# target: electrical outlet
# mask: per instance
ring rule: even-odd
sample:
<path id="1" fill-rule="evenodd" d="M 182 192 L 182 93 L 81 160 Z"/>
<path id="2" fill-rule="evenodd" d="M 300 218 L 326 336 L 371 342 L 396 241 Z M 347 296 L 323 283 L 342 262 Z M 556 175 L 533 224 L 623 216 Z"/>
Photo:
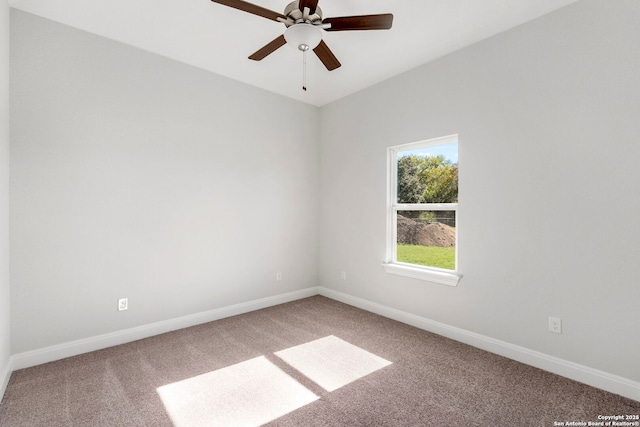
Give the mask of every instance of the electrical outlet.
<path id="1" fill-rule="evenodd" d="M 118 311 L 123 311 L 128 309 L 128 298 L 122 298 L 118 300 Z"/>
<path id="2" fill-rule="evenodd" d="M 345 271 L 341 271 L 340 276 L 342 280 L 346 280 L 346 273 Z"/>
<path id="3" fill-rule="evenodd" d="M 276 275 L 276 281 L 281 281 L 282 279 L 282 274 L 281 272 L 277 272 Z"/>
<path id="4" fill-rule="evenodd" d="M 562 332 L 562 322 L 561 318 L 551 317 L 549 317 L 549 331 L 555 333 L 561 334 Z"/>

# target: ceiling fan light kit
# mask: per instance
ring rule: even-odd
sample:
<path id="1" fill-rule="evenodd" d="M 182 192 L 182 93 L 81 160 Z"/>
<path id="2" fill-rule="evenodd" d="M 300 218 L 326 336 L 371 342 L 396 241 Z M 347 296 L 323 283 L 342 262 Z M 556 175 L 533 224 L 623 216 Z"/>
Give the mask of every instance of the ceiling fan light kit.
<path id="1" fill-rule="evenodd" d="M 300 23 L 288 27 L 284 32 L 284 36 L 287 43 L 298 50 L 305 51 L 316 48 L 322 39 L 321 30 L 316 26 L 306 23 Z"/>
<path id="2" fill-rule="evenodd" d="M 212 0 L 212 2 L 227 6 L 282 23 L 286 26 L 285 33 L 273 40 L 251 55 L 249 59 L 260 61 L 286 43 L 303 52 L 303 67 L 306 63 L 305 55 L 308 50 L 312 50 L 329 71 L 339 68 L 341 64 L 327 45 L 322 39 L 322 30 L 329 31 L 376 30 L 391 29 L 393 20 L 393 14 L 385 14 L 338 17 L 323 19 L 322 11 L 318 6 L 318 0 L 297 0 L 290 3 L 286 6 L 283 15 L 243 0 Z M 304 83 L 302 88 L 306 90 Z"/>

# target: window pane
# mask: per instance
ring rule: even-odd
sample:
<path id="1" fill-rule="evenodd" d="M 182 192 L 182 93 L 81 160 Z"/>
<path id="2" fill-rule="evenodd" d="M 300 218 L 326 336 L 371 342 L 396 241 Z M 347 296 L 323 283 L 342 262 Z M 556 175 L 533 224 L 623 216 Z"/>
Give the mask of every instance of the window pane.
<path id="1" fill-rule="evenodd" d="M 397 261 L 406 263 L 452 270 L 456 268 L 455 252 L 456 234 L 456 211 L 397 211 L 397 236 L 396 255 Z"/>
<path id="2" fill-rule="evenodd" d="M 454 142 L 398 152 L 397 157 L 397 203 L 458 203 L 458 143 Z"/>

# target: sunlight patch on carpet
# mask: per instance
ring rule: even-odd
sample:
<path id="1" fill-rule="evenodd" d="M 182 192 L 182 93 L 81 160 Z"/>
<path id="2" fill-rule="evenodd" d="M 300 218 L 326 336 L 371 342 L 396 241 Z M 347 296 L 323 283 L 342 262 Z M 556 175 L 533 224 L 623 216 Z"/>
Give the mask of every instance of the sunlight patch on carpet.
<path id="1" fill-rule="evenodd" d="M 157 390 L 175 427 L 222 426 L 259 426 L 295 410 L 318 399 L 318 397 L 262 356 L 238 364 L 160 387 Z"/>
<path id="2" fill-rule="evenodd" d="M 276 352 L 276 355 L 327 391 L 333 391 L 380 369 L 392 363 L 363 349 L 331 335 L 317 340 Z"/>

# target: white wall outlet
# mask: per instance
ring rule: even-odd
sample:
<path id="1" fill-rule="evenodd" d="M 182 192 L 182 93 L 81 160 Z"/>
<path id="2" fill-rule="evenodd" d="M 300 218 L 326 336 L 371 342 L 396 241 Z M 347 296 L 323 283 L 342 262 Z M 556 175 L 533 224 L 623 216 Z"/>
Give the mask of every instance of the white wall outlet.
<path id="1" fill-rule="evenodd" d="M 118 299 L 118 311 L 123 311 L 128 309 L 128 298 L 120 298 L 122 299 Z"/>
<path id="2" fill-rule="evenodd" d="M 555 333 L 561 334 L 562 332 L 562 322 L 561 318 L 553 317 L 549 316 L 549 331 Z"/>
<path id="3" fill-rule="evenodd" d="M 281 272 L 277 272 L 276 275 L 276 281 L 281 281 L 282 279 L 282 274 Z"/>
<path id="4" fill-rule="evenodd" d="M 341 271 L 340 276 L 342 280 L 346 280 L 346 273 L 345 271 Z"/>

